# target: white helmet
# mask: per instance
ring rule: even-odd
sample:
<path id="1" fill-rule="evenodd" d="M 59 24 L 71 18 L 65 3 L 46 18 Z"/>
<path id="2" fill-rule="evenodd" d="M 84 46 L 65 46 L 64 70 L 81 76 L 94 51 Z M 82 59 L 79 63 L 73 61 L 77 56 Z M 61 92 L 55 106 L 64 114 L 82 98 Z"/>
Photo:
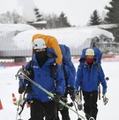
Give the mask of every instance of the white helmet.
<path id="1" fill-rule="evenodd" d="M 33 47 L 32 45 L 33 49 L 41 49 L 46 48 L 46 46 L 45 42 L 42 38 L 38 38 L 34 40 L 33 43 Z"/>
<path id="2" fill-rule="evenodd" d="M 90 48 L 86 50 L 86 56 L 89 55 L 94 56 L 94 50 Z"/>

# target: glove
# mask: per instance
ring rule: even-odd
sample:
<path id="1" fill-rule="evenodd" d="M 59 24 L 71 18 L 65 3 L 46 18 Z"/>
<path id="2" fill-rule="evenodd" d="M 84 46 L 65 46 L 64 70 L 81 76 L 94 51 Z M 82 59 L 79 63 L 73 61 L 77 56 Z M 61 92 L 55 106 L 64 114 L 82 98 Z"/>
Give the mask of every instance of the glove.
<path id="1" fill-rule="evenodd" d="M 106 96 L 106 95 L 101 96 L 103 97 L 103 102 L 105 106 L 107 104 L 109 100 Z"/>
<path id="2" fill-rule="evenodd" d="M 104 78 L 108 81 L 109 79 L 109 77 Z"/>
<path id="3" fill-rule="evenodd" d="M 103 102 L 105 106 L 108 102 L 109 100 L 109 99 L 105 97 L 104 99 L 103 97 Z"/>
<path id="4" fill-rule="evenodd" d="M 61 97 L 61 100 L 65 103 L 69 102 L 68 101 L 66 97 Z"/>
<path id="5" fill-rule="evenodd" d="M 70 87 L 68 88 L 70 96 L 73 102 L 74 100 L 75 102 L 75 91 L 73 87 Z"/>
<path id="6" fill-rule="evenodd" d="M 25 84 L 21 83 L 18 90 L 18 93 L 21 94 L 25 91 L 24 85 Z"/>
<path id="7" fill-rule="evenodd" d="M 58 106 L 58 110 L 64 110 L 66 107 L 63 105 L 59 103 Z M 67 98 L 65 97 L 61 97 L 61 100 L 65 103 L 67 103 Z"/>
<path id="8" fill-rule="evenodd" d="M 83 106 L 82 103 L 79 103 L 78 105 L 78 109 L 81 110 L 82 110 Z"/>
<path id="9" fill-rule="evenodd" d="M 54 96 L 53 100 L 58 103 L 59 102 L 61 97 L 61 93 L 60 92 L 56 92 L 55 94 L 54 92 Z"/>

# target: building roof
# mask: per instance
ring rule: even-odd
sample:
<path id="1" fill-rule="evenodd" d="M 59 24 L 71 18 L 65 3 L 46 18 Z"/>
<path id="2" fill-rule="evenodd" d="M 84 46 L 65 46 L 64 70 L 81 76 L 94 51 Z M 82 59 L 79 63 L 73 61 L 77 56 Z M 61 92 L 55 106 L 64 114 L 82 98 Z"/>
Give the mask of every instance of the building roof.
<path id="1" fill-rule="evenodd" d="M 19 49 L 18 46 L 15 45 L 13 40 L 14 36 L 16 36 L 18 33 L 29 30 L 35 30 L 37 29 L 32 26 L 25 24 L 0 24 L 0 57 L 9 56 L 7 57 L 14 56 L 26 56 L 30 54 L 31 54 L 29 50 L 25 50 L 25 49 L 23 50 Z"/>

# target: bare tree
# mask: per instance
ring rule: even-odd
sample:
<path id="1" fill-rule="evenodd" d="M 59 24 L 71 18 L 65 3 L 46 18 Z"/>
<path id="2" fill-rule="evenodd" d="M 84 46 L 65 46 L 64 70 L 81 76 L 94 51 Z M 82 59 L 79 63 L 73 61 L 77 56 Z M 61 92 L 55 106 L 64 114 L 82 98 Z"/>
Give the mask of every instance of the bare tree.
<path id="1" fill-rule="evenodd" d="M 5 13 L 0 15 L 0 23 L 9 23 L 7 24 L 12 23 L 16 23 L 14 24 L 20 23 L 24 23 L 25 22 L 23 18 L 18 14 L 14 11 L 12 12 L 14 13 L 12 13 L 8 11 L 8 12 Z"/>

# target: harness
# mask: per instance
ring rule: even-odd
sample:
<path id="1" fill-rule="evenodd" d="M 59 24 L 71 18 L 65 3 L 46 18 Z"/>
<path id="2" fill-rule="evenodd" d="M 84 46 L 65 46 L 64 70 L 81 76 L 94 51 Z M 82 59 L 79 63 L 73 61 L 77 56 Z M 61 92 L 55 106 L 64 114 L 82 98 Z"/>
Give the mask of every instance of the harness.
<path id="1" fill-rule="evenodd" d="M 57 64 L 55 60 L 54 61 L 51 65 L 49 65 L 50 72 L 52 73 L 50 73 L 52 78 L 54 79 L 54 81 L 56 80 L 58 72 L 57 74 Z M 33 65 L 34 65 L 34 61 L 33 60 L 29 61 L 28 65 L 29 63 L 29 68 L 27 69 L 29 73 L 27 76 L 31 79 L 33 80 L 34 76 Z M 31 93 L 32 91 L 31 87 L 31 83 L 29 81 L 28 84 L 26 88 L 26 93 Z M 47 56 L 50 58 L 54 58 L 54 54 L 53 54 L 49 52 L 47 52 Z M 55 83 L 56 82 L 54 82 L 54 83 Z"/>

